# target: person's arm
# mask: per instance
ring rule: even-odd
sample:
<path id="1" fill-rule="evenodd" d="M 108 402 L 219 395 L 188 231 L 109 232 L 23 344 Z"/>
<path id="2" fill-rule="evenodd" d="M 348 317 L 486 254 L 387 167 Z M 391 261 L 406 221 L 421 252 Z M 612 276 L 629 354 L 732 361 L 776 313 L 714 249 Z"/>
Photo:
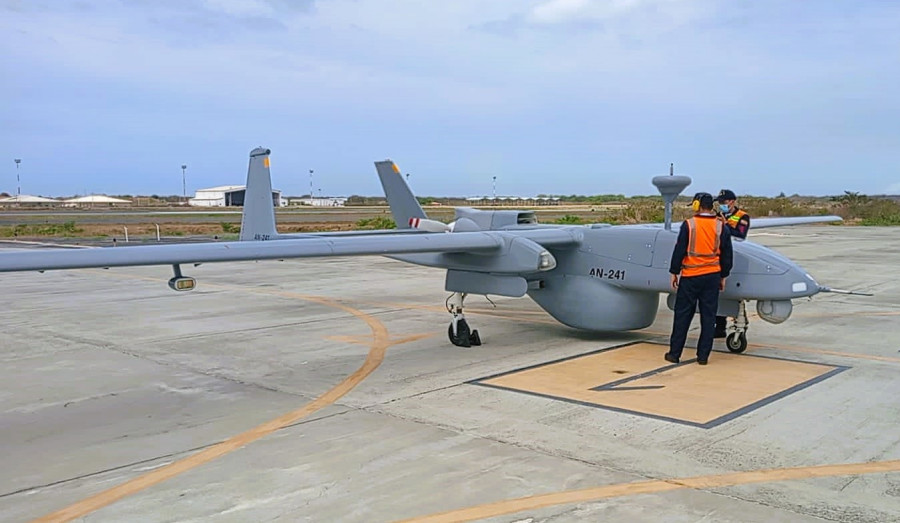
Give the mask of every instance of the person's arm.
<path id="1" fill-rule="evenodd" d="M 678 276 L 682 269 L 683 260 L 687 254 L 688 238 L 688 229 L 687 222 L 683 222 L 680 228 L 677 241 L 673 251 L 670 263 L 670 272 L 672 276 L 672 287 L 677 289 Z"/>
<path id="2" fill-rule="evenodd" d="M 722 279 L 727 278 L 730 274 L 733 264 L 733 249 L 731 237 L 731 233 L 728 227 L 723 227 L 720 237 L 720 275 Z"/>
<path id="3" fill-rule="evenodd" d="M 739 220 L 736 226 L 731 229 L 731 235 L 736 238 L 741 239 L 746 239 L 750 226 L 750 218 L 748 214 L 744 214 Z"/>

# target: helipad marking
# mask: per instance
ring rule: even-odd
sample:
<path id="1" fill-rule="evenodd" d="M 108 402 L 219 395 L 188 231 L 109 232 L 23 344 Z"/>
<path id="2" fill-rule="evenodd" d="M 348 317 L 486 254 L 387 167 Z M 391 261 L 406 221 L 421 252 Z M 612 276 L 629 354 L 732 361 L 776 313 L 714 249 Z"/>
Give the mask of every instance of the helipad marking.
<path id="1" fill-rule="evenodd" d="M 668 346 L 644 342 L 636 342 L 512 371 L 476 380 L 471 383 L 685 424 L 702 428 L 710 428 L 738 417 L 841 372 L 849 367 L 830 365 L 754 355 L 740 355 L 715 353 L 706 367 L 696 366 L 696 359 L 684 359 L 676 365 L 665 362 L 662 357 Z"/>

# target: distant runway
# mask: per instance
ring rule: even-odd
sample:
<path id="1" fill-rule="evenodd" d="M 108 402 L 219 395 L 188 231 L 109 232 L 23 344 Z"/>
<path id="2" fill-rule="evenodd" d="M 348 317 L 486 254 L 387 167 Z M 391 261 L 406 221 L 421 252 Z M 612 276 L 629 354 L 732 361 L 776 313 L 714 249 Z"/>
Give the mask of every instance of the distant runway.
<path id="1" fill-rule="evenodd" d="M 667 364 L 661 359 L 672 318 L 662 299 L 657 321 L 647 329 L 630 333 L 587 334 L 561 326 L 526 299 L 469 297 L 468 317 L 485 342 L 481 348 L 459 349 L 447 341 L 442 272 L 378 257 L 201 265 L 186 272 L 200 280 L 196 292 L 180 294 L 167 289 L 170 267 L 0 274 L 6 306 L 0 310 L 0 423 L 1 427 L 0 512 L 9 521 L 125 520 L 332 521 L 467 521 L 503 516 L 502 521 L 690 520 L 745 521 L 900 520 L 900 419 L 897 415 L 900 321 L 900 287 L 894 267 L 900 264 L 900 228 L 793 227 L 757 239 L 796 260 L 824 285 L 873 292 L 875 297 L 824 295 L 796 302 L 793 317 L 780 326 L 752 319 L 747 355 L 729 355 L 719 340 L 708 366 Z"/>

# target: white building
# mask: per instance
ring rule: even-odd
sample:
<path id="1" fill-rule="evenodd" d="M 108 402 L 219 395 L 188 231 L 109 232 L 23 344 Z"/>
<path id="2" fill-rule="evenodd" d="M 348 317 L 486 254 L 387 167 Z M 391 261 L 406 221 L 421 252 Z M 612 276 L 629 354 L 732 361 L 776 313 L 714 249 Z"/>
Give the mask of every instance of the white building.
<path id="1" fill-rule="evenodd" d="M 3 198 L 0 198 L 0 205 L 27 206 L 50 206 L 62 204 L 63 203 L 59 200 L 30 195 L 21 195 Z"/>
<path id="2" fill-rule="evenodd" d="M 344 197 L 324 197 L 314 198 L 304 197 L 302 198 L 291 198 L 288 203 L 291 205 L 304 205 L 318 207 L 344 207 L 348 198 Z"/>
<path id="3" fill-rule="evenodd" d="M 63 202 L 67 207 L 86 206 L 84 207 L 103 206 L 107 206 L 111 207 L 116 206 L 130 205 L 133 203 L 129 200 L 121 199 L 110 197 L 103 195 L 89 195 L 65 200 Z"/>
<path id="4" fill-rule="evenodd" d="M 246 190 L 246 185 L 228 185 L 197 190 L 195 197 L 190 199 L 188 203 L 192 206 L 213 207 L 238 206 L 243 206 Z M 281 191 L 277 190 L 272 190 L 273 206 L 279 207 L 283 205 L 281 197 Z"/>

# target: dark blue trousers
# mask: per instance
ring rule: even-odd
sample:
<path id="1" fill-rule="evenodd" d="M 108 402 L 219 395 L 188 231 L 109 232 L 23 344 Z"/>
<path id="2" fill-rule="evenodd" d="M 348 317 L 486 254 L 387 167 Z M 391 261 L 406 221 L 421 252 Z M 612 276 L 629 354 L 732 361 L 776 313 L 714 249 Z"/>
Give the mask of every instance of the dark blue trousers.
<path id="1" fill-rule="evenodd" d="M 708 359 L 712 349 L 718 301 L 720 274 L 716 273 L 692 277 L 681 277 L 676 296 L 672 334 L 670 338 L 670 354 L 677 358 L 681 356 L 693 317 L 699 303 L 701 331 L 697 347 L 697 358 L 702 361 Z"/>

